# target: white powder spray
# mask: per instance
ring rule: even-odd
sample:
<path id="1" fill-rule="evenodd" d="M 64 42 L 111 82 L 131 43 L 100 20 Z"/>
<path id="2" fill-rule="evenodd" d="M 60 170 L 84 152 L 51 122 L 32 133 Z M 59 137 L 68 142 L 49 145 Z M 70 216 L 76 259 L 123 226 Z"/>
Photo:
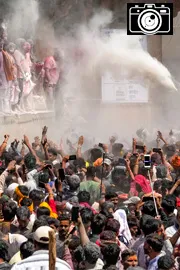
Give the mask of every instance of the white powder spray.
<path id="1" fill-rule="evenodd" d="M 11 38 L 15 40 L 18 38 L 32 38 L 34 35 L 37 22 L 39 16 L 38 7 L 38 1 L 34 0 L 30 0 L 26 1 L 22 0 L 14 0 L 10 5 L 12 10 L 12 14 L 10 14 L 7 18 L 7 26 L 8 34 Z"/>
<path id="2" fill-rule="evenodd" d="M 88 25 L 80 25 L 76 30 L 75 38 L 67 37 L 61 40 L 60 47 L 64 52 L 64 58 L 67 64 L 65 67 L 65 79 L 66 83 L 61 88 L 61 115 L 60 119 L 61 125 L 61 131 L 67 134 L 72 129 L 76 130 L 79 134 L 85 132 L 95 136 L 105 137 L 105 133 L 118 132 L 120 129 L 107 131 L 103 125 L 107 119 L 97 118 L 101 110 L 101 104 L 99 101 L 101 98 L 101 77 L 105 72 L 110 71 L 113 76 L 118 78 L 125 73 L 127 78 L 142 78 L 147 87 L 151 86 L 164 87 L 164 91 L 175 91 L 177 90 L 173 82 L 171 75 L 166 67 L 152 57 L 139 46 L 137 46 L 137 36 L 123 36 L 116 33 L 111 35 L 110 38 L 105 38 L 102 34 L 102 29 L 107 28 L 112 18 L 112 13 L 104 10 L 95 15 L 91 20 Z M 73 61 L 71 52 L 74 48 L 78 49 L 81 55 L 78 61 Z M 112 122 L 116 120 L 112 118 Z"/>

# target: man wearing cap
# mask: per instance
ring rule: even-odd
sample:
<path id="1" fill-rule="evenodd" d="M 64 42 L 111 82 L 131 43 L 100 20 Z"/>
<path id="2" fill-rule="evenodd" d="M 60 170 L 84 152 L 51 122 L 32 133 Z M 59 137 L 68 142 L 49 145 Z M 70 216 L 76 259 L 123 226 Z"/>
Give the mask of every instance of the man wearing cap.
<path id="1" fill-rule="evenodd" d="M 49 226 L 40 226 L 34 233 L 33 238 L 34 236 L 34 241 L 35 251 L 32 256 L 29 257 L 16 264 L 12 267 L 12 270 L 23 270 L 34 269 L 39 270 L 43 269 L 44 270 L 48 270 L 49 268 L 49 232 L 54 230 L 52 230 Z M 56 258 L 56 270 L 70 270 L 71 268 L 66 262 L 58 258 Z"/>
<path id="2" fill-rule="evenodd" d="M 139 197 L 135 196 L 132 197 L 122 203 L 128 208 L 128 212 L 132 215 L 135 215 L 136 208 L 138 203 L 139 203 L 140 199 Z"/>
<path id="3" fill-rule="evenodd" d="M 109 158 L 105 158 L 104 161 L 103 165 L 104 167 L 104 177 L 105 181 L 107 181 L 110 185 L 112 182 L 112 162 Z"/>

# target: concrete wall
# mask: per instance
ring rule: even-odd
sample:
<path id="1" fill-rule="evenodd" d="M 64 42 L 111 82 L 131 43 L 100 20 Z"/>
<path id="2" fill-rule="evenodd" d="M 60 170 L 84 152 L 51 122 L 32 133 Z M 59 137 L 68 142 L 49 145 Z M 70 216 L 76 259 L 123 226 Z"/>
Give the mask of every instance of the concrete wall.
<path id="1" fill-rule="evenodd" d="M 165 96 L 163 90 L 155 88 L 154 89 L 150 88 L 149 91 L 149 103 L 145 104 L 100 104 L 96 104 L 96 108 L 92 105 L 93 111 L 90 113 L 95 115 L 90 119 L 95 119 L 98 124 L 96 128 L 98 134 L 101 134 L 101 130 L 107 130 L 107 132 L 115 131 L 119 133 L 119 136 L 125 137 L 129 139 L 133 136 L 138 128 L 144 127 L 150 130 L 155 129 L 153 128 L 159 129 L 163 128 L 166 124 L 162 116 L 164 113 L 164 102 Z M 162 59 L 162 40 L 161 36 L 148 36 L 148 51 L 152 56 L 157 58 L 160 62 Z M 90 124 L 93 125 L 93 123 Z"/>
<path id="2" fill-rule="evenodd" d="M 179 66 L 180 64 L 180 13 L 177 14 L 179 15 L 175 18 L 174 19 L 174 32 L 173 36 L 170 36 L 166 35 L 162 36 L 162 60 L 165 65 L 171 70 L 173 75 L 178 79 L 178 78 L 180 74 Z"/>
<path id="3" fill-rule="evenodd" d="M 176 85 L 180 92 L 180 11 L 174 19 L 174 32 L 173 36 L 162 36 L 162 61 L 164 65 L 168 68 L 172 75 L 176 83 Z M 168 93 L 167 96 L 166 104 L 167 104 L 165 111 L 165 117 L 167 117 L 168 121 L 173 123 L 173 127 L 180 127 L 178 116 L 180 112 L 180 94 L 179 92 L 177 93 Z"/>

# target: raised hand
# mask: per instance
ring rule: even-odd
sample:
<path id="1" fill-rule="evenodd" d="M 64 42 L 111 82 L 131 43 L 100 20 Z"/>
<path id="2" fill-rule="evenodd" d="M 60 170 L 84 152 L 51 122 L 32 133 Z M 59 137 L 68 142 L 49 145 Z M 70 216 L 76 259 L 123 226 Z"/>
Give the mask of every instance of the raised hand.
<path id="1" fill-rule="evenodd" d="M 110 144 L 114 144 L 116 141 L 116 137 L 114 136 L 112 136 L 109 138 Z"/>
<path id="2" fill-rule="evenodd" d="M 129 167 L 130 167 L 130 161 L 127 157 L 125 161 L 126 162 L 126 166 Z"/>
<path id="3" fill-rule="evenodd" d="M 44 126 L 42 132 L 42 136 L 45 136 L 47 134 L 48 128 L 49 127 Z"/>
<path id="4" fill-rule="evenodd" d="M 171 129 L 169 133 L 169 136 L 173 136 L 173 130 Z"/>
<path id="5" fill-rule="evenodd" d="M 82 146 L 84 142 L 84 137 L 82 136 L 80 136 L 78 141 L 78 145 Z"/>
<path id="6" fill-rule="evenodd" d="M 15 147 L 17 148 L 20 142 L 19 140 L 15 139 Z"/>
<path id="7" fill-rule="evenodd" d="M 12 161 L 8 164 L 7 170 L 10 171 L 14 170 L 15 168 L 16 161 L 14 160 Z"/>
<path id="8" fill-rule="evenodd" d="M 108 145 L 107 144 L 103 144 L 103 148 L 104 152 L 108 153 Z"/>
<path id="9" fill-rule="evenodd" d="M 64 162 L 68 162 L 69 160 L 69 156 L 67 154 L 65 157 L 64 156 L 62 161 Z"/>
<path id="10" fill-rule="evenodd" d="M 7 142 L 10 136 L 11 135 L 5 134 L 4 136 L 5 142 Z"/>
<path id="11" fill-rule="evenodd" d="M 29 139 L 25 134 L 24 136 L 24 140 L 23 141 L 26 146 L 30 144 Z"/>
<path id="12" fill-rule="evenodd" d="M 158 131 L 158 137 L 162 140 L 163 139 L 163 135 L 162 135 L 161 131 Z"/>
<path id="13" fill-rule="evenodd" d="M 45 147 L 46 147 L 47 143 L 47 138 L 44 138 L 41 142 L 42 146 Z"/>
<path id="14" fill-rule="evenodd" d="M 19 142 L 16 138 L 11 144 L 12 149 L 17 149 Z"/>
<path id="15" fill-rule="evenodd" d="M 148 153 L 147 152 L 147 146 L 146 145 L 142 146 L 144 147 L 144 154 Z"/>
<path id="16" fill-rule="evenodd" d="M 133 139 L 133 145 L 136 145 L 137 143 L 137 141 L 134 137 Z"/>

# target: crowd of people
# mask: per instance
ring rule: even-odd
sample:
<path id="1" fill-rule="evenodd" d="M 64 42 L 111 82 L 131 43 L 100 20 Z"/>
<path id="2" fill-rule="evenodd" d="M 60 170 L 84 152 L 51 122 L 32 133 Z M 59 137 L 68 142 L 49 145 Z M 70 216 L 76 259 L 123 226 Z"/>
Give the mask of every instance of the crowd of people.
<path id="1" fill-rule="evenodd" d="M 34 44 L 32 39 L 26 40 L 23 38 L 18 38 L 14 43 L 8 41 L 5 27 L 0 26 L 0 90 L 1 94 L 0 99 L 0 115 L 6 115 L 20 113 L 34 112 L 40 107 L 44 110 L 54 110 L 54 106 L 55 94 L 58 89 L 58 85 L 60 77 L 59 56 L 57 49 L 54 49 L 54 53 L 45 58 L 43 62 L 38 61 L 34 51 Z"/>
<path id="2" fill-rule="evenodd" d="M 56 262 L 55 269 L 74 270 L 92 269 L 97 270 L 103 269 L 112 270 L 132 270 L 180 269 L 180 169 L 179 142 L 171 131 L 167 140 L 159 131 L 153 146 L 159 148 L 151 149 L 152 142 L 148 142 L 142 130 L 137 132 L 137 139 L 133 139 L 132 147 L 127 148 L 113 135 L 107 144 L 101 143 L 86 150 L 86 139 L 81 135 L 75 145 L 69 139 L 66 152 L 62 142 L 59 147 L 48 138 L 48 128 L 43 127 L 41 138 L 37 136 L 31 144 L 29 138 L 25 135 L 21 146 L 17 139 L 12 141 L 9 135 L 4 135 L 4 140 L 0 147 L 0 265 L 0 269 L 24 270 L 29 269 L 49 269 L 49 256 L 53 250 L 49 250 L 50 240 L 50 231 L 56 236 Z M 151 158 L 151 168 L 146 168 L 144 158 L 148 154 Z"/>

